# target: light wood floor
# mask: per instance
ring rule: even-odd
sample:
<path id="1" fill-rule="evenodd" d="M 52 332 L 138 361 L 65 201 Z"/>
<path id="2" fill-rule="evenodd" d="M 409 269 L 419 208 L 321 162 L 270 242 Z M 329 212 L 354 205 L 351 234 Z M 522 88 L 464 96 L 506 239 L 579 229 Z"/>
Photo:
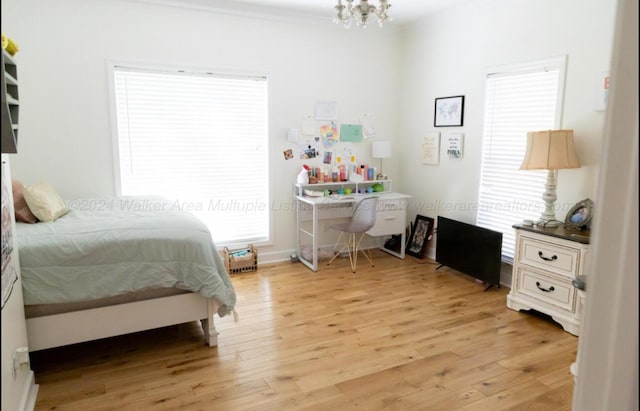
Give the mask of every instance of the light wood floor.
<path id="1" fill-rule="evenodd" d="M 485 290 L 483 285 L 446 267 L 437 271 L 434 262 L 410 257 L 402 261 L 376 250 L 374 269 L 362 260 L 355 275 L 348 269 L 348 260 L 341 259 L 315 273 L 298 263 L 283 263 L 261 266 L 257 272 L 232 276 L 238 296 L 239 323 L 228 317 L 217 319 L 220 335 L 218 348 L 206 348 L 198 322 L 33 353 L 32 364 L 40 388 L 36 410 L 300 410 L 571 410 L 573 380 L 568 368 L 576 357 L 577 339 L 543 316 L 516 312 L 505 308 L 507 288 Z"/>

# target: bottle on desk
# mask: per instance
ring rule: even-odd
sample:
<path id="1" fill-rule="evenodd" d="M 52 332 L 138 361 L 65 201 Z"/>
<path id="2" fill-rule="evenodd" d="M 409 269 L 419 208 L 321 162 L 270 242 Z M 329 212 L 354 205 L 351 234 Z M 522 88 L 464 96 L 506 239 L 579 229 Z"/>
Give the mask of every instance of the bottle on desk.
<path id="1" fill-rule="evenodd" d="M 375 178 L 375 167 L 370 167 L 368 168 L 368 172 L 367 179 L 370 180 L 374 180 Z"/>

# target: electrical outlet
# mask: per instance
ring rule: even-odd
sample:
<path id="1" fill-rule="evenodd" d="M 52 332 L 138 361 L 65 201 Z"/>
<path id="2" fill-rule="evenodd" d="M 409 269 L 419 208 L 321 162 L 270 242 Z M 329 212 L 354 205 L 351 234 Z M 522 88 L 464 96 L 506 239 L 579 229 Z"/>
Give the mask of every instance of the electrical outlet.
<path id="1" fill-rule="evenodd" d="M 18 371 L 28 371 L 30 368 L 30 364 L 28 347 L 18 347 L 12 357 L 13 361 L 13 365 L 12 374 L 15 381 Z"/>

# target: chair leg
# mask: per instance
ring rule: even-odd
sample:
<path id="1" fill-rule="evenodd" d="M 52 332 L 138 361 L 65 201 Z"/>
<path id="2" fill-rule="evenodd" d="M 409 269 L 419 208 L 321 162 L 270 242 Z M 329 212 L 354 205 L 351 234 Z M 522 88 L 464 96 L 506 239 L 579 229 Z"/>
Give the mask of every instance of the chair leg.
<path id="1" fill-rule="evenodd" d="M 375 266 L 373 262 L 372 258 L 370 254 L 367 250 L 360 249 L 360 245 L 363 238 L 365 234 L 363 232 L 356 241 L 356 234 L 354 233 L 348 234 L 348 239 L 339 252 L 336 253 L 337 246 L 341 239 L 344 232 L 340 232 L 339 236 L 334 246 L 334 255 L 331 259 L 326 265 L 330 265 L 342 252 L 346 250 L 348 254 L 353 274 L 356 272 L 358 251 L 362 252 L 362 253 L 367 259 L 371 265 L 371 266 Z"/>
<path id="2" fill-rule="evenodd" d="M 334 245 L 333 253 L 335 254 L 336 250 L 337 247 L 341 240 L 344 233 L 344 232 L 340 231 L 339 234 L 339 235 Z"/>
<path id="3" fill-rule="evenodd" d="M 327 264 L 328 265 L 329 265 L 345 250 L 346 246 L 346 245 L 341 248 L 339 252 L 336 252 L 337 247 L 342 237 L 343 233 L 342 230 L 339 234 L 338 239 L 337 239 L 335 244 L 334 245 L 333 253 L 334 255 L 331 259 Z"/>
<path id="4" fill-rule="evenodd" d="M 361 234 L 357 247 L 363 254 L 367 259 L 373 268 L 374 265 L 375 266 L 369 251 L 368 250 L 364 250 L 360 248 L 360 244 L 365 234 Z"/>
<path id="5" fill-rule="evenodd" d="M 349 253 L 350 263 L 352 270 L 352 272 L 356 273 L 357 257 L 357 245 L 355 235 L 355 233 L 351 233 L 349 236 Z"/>

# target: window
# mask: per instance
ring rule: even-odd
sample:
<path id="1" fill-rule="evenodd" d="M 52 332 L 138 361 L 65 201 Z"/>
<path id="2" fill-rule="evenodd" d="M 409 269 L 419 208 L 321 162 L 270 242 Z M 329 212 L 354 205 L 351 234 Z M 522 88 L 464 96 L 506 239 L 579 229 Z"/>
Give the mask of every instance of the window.
<path id="1" fill-rule="evenodd" d="M 270 234 L 268 152 L 268 106 L 266 78 L 180 71 L 165 71 L 113 66 L 113 75 L 116 130 L 116 177 L 121 195 L 159 195 L 170 199 L 175 210 L 190 211 L 206 223 L 217 245 L 225 244 L 267 241 Z"/>
<path id="2" fill-rule="evenodd" d="M 524 219 L 538 220 L 543 208 L 542 195 L 547 174 L 545 170 L 535 171 L 519 169 L 526 150 L 526 132 L 531 131 L 557 129 L 560 123 L 565 65 L 565 57 L 497 70 L 487 74 L 486 83 L 482 160 L 477 218 L 477 225 L 503 232 L 503 260 L 512 261 L 515 249 L 515 236 L 512 225 L 520 222 Z"/>

